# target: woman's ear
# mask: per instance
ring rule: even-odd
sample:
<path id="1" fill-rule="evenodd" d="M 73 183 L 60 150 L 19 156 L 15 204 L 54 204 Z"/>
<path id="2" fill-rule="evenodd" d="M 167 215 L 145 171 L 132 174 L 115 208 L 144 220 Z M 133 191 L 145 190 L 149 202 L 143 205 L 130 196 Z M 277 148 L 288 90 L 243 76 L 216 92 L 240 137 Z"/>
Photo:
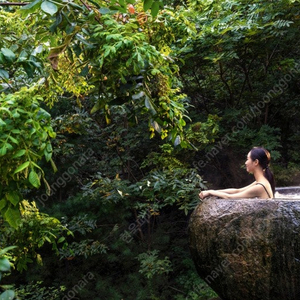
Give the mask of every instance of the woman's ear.
<path id="1" fill-rule="evenodd" d="M 256 166 L 259 165 L 259 160 L 257 158 L 254 162 Z"/>

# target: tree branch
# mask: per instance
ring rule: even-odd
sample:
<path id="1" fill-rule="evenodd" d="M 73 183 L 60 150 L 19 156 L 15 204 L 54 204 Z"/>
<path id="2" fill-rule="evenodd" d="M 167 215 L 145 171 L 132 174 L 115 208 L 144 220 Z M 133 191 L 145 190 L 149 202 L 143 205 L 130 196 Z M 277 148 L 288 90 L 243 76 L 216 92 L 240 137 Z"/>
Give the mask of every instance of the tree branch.
<path id="1" fill-rule="evenodd" d="M 30 3 L 26 2 L 0 2 L 0 6 L 24 6 Z"/>

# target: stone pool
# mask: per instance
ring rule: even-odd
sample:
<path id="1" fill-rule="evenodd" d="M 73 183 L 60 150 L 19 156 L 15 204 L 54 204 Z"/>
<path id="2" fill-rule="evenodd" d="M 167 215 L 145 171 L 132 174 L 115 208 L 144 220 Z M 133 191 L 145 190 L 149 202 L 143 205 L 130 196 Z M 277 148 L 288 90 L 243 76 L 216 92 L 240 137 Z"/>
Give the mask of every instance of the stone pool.
<path id="1" fill-rule="evenodd" d="M 190 251 L 199 275 L 204 280 L 214 289 L 223 300 L 300 300 L 300 202 L 297 198 L 300 193 L 300 187 L 277 188 L 275 199 L 271 200 L 253 199 L 241 199 L 237 200 L 208 198 L 197 206 L 191 216 L 189 224 Z"/>

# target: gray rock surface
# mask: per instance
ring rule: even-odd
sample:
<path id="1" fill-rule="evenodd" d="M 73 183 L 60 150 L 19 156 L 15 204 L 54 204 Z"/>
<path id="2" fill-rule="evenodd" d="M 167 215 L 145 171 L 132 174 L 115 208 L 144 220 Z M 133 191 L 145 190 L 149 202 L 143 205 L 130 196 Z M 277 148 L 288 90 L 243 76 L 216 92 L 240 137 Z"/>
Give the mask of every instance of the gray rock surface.
<path id="1" fill-rule="evenodd" d="M 222 300 L 300 300 L 300 201 L 294 200 L 265 200 L 249 199 L 235 200 L 210 198 L 199 204 L 191 216 L 189 226 L 190 248 L 191 254 L 199 274 L 218 294 Z"/>

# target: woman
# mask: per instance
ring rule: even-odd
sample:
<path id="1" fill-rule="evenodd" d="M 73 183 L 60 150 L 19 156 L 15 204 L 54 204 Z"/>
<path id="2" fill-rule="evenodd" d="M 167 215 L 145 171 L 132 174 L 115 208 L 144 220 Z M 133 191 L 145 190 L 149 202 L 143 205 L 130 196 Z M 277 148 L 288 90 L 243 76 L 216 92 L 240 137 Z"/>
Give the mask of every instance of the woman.
<path id="1" fill-rule="evenodd" d="M 265 149 L 261 147 L 253 147 L 247 156 L 247 159 L 245 163 L 247 171 L 255 176 L 255 181 L 251 184 L 245 187 L 238 189 L 231 188 L 222 190 L 208 190 L 200 192 L 199 197 L 203 199 L 209 196 L 215 196 L 221 198 L 237 199 L 240 198 L 256 198 L 267 199 L 274 198 L 275 188 L 275 183 L 273 175 L 269 168 L 270 161 L 271 157 L 269 152 Z"/>

